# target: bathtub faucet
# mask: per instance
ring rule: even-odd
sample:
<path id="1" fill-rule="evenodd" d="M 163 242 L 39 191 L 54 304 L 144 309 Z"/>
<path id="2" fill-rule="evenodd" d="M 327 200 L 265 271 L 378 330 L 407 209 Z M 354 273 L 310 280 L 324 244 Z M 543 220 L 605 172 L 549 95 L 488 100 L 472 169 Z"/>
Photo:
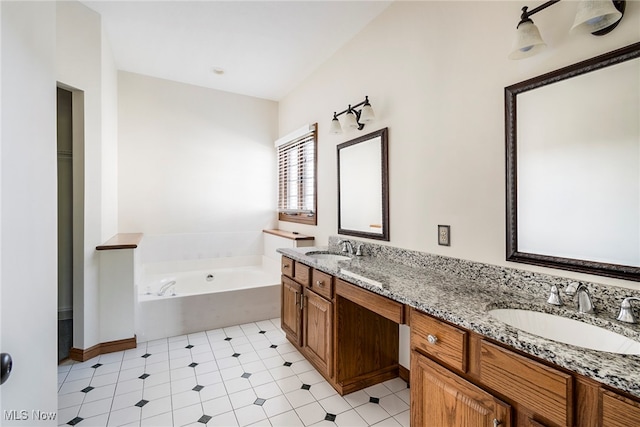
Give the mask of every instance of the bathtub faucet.
<path id="1" fill-rule="evenodd" d="M 169 288 L 170 288 L 176 284 L 176 280 L 172 280 L 163 285 L 157 293 L 158 296 L 163 296 Z"/>

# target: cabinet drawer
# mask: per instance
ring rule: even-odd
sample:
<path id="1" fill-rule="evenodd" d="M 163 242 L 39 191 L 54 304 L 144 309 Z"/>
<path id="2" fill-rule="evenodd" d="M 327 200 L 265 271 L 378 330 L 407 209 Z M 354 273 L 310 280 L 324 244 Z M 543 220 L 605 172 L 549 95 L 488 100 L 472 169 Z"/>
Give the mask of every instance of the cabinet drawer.
<path id="1" fill-rule="evenodd" d="M 336 279 L 336 294 L 351 301 L 360 306 L 369 310 L 394 322 L 400 324 L 404 324 L 404 313 L 403 304 L 399 303 L 388 298 L 377 294 L 354 285 L 340 279 Z"/>
<path id="2" fill-rule="evenodd" d="M 282 275 L 293 278 L 294 274 L 294 261 L 291 259 L 283 256 L 281 259 L 281 271 Z"/>
<path id="3" fill-rule="evenodd" d="M 573 425 L 572 415 L 573 387 L 572 377 L 570 375 L 524 357 L 482 339 L 480 346 L 480 379 L 483 384 L 508 398 L 513 400 L 552 422 L 564 426 Z"/>
<path id="4" fill-rule="evenodd" d="M 467 368 L 467 339 L 468 333 L 454 326 L 447 324 L 416 310 L 412 310 L 410 322 L 411 328 L 411 347 L 436 358 L 443 363 L 455 369 L 466 372 Z"/>
<path id="5" fill-rule="evenodd" d="M 640 423 L 640 403 L 631 400 L 608 391 L 602 391 L 601 395 L 602 403 L 602 427 L 628 427 Z"/>
<path id="6" fill-rule="evenodd" d="M 311 268 L 305 265 L 295 261 L 294 266 L 294 279 L 299 283 L 305 286 L 308 286 L 310 282 L 311 272 Z"/>
<path id="7" fill-rule="evenodd" d="M 312 270 L 312 278 L 309 286 L 313 291 L 329 300 L 333 298 L 333 277 L 330 275 L 317 270 Z"/>

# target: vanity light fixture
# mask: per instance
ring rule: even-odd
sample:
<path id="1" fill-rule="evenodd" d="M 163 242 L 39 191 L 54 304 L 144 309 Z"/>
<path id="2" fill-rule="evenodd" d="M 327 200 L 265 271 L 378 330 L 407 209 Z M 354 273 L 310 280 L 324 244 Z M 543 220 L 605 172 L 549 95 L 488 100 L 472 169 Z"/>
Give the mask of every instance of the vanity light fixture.
<path id="1" fill-rule="evenodd" d="M 612 31 L 619 23 L 624 13 L 626 4 L 626 0 L 579 0 L 575 20 L 569 32 L 589 32 L 593 35 L 604 35 Z M 520 21 L 517 27 L 517 33 L 509 59 L 522 59 L 535 55 L 547 46 L 541 37 L 539 30 L 530 18 L 534 14 L 559 2 L 561 0 L 551 0 L 529 11 L 527 6 L 523 7 Z"/>
<path id="2" fill-rule="evenodd" d="M 347 109 L 338 113 L 334 112 L 334 113 L 330 128 L 330 133 L 335 134 L 342 134 L 342 127 L 338 118 L 341 115 L 345 114 L 343 121 L 343 125 L 347 130 L 355 129 L 362 130 L 366 123 L 374 122 L 375 116 L 367 95 L 365 96 L 365 100 L 353 106 L 349 105 Z M 359 110 L 356 109 L 361 106 L 363 107 Z"/>

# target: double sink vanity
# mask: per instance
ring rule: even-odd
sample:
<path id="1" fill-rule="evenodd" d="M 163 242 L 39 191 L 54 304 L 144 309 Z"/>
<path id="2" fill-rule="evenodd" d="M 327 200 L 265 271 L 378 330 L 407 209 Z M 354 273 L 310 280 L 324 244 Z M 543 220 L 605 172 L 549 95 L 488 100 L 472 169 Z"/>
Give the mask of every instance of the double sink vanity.
<path id="1" fill-rule="evenodd" d="M 623 298 L 634 296 L 634 291 L 591 283 L 577 283 L 568 279 L 433 255 L 369 243 L 360 246 L 361 256 L 355 256 L 356 241 L 352 253 L 344 253 L 337 237 L 330 237 L 328 248 L 290 248 L 277 250 L 282 254 L 282 326 L 288 338 L 340 394 L 347 394 L 397 376 L 409 380 L 411 389 L 411 425 L 416 426 L 626 426 L 640 426 L 640 327 L 615 320 Z M 588 291 L 595 307 L 595 314 L 580 313 L 564 290 L 580 284 Z M 399 363 L 399 327 L 402 323 L 410 329 L 410 371 Z M 561 291 L 562 306 L 547 303 L 552 285 Z"/>

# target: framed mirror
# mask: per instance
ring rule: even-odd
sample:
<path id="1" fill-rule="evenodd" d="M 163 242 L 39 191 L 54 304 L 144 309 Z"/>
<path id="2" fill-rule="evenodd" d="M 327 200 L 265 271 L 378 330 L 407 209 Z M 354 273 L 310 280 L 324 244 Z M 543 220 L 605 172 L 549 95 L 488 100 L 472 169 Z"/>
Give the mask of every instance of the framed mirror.
<path id="1" fill-rule="evenodd" d="M 640 42 L 626 47 L 505 88 L 506 172 L 506 240 L 507 260 L 636 281 L 640 281 Z"/>
<path id="2" fill-rule="evenodd" d="M 337 146 L 338 186 L 338 234 L 389 241 L 389 207 L 388 158 L 388 127 L 341 144 Z"/>

